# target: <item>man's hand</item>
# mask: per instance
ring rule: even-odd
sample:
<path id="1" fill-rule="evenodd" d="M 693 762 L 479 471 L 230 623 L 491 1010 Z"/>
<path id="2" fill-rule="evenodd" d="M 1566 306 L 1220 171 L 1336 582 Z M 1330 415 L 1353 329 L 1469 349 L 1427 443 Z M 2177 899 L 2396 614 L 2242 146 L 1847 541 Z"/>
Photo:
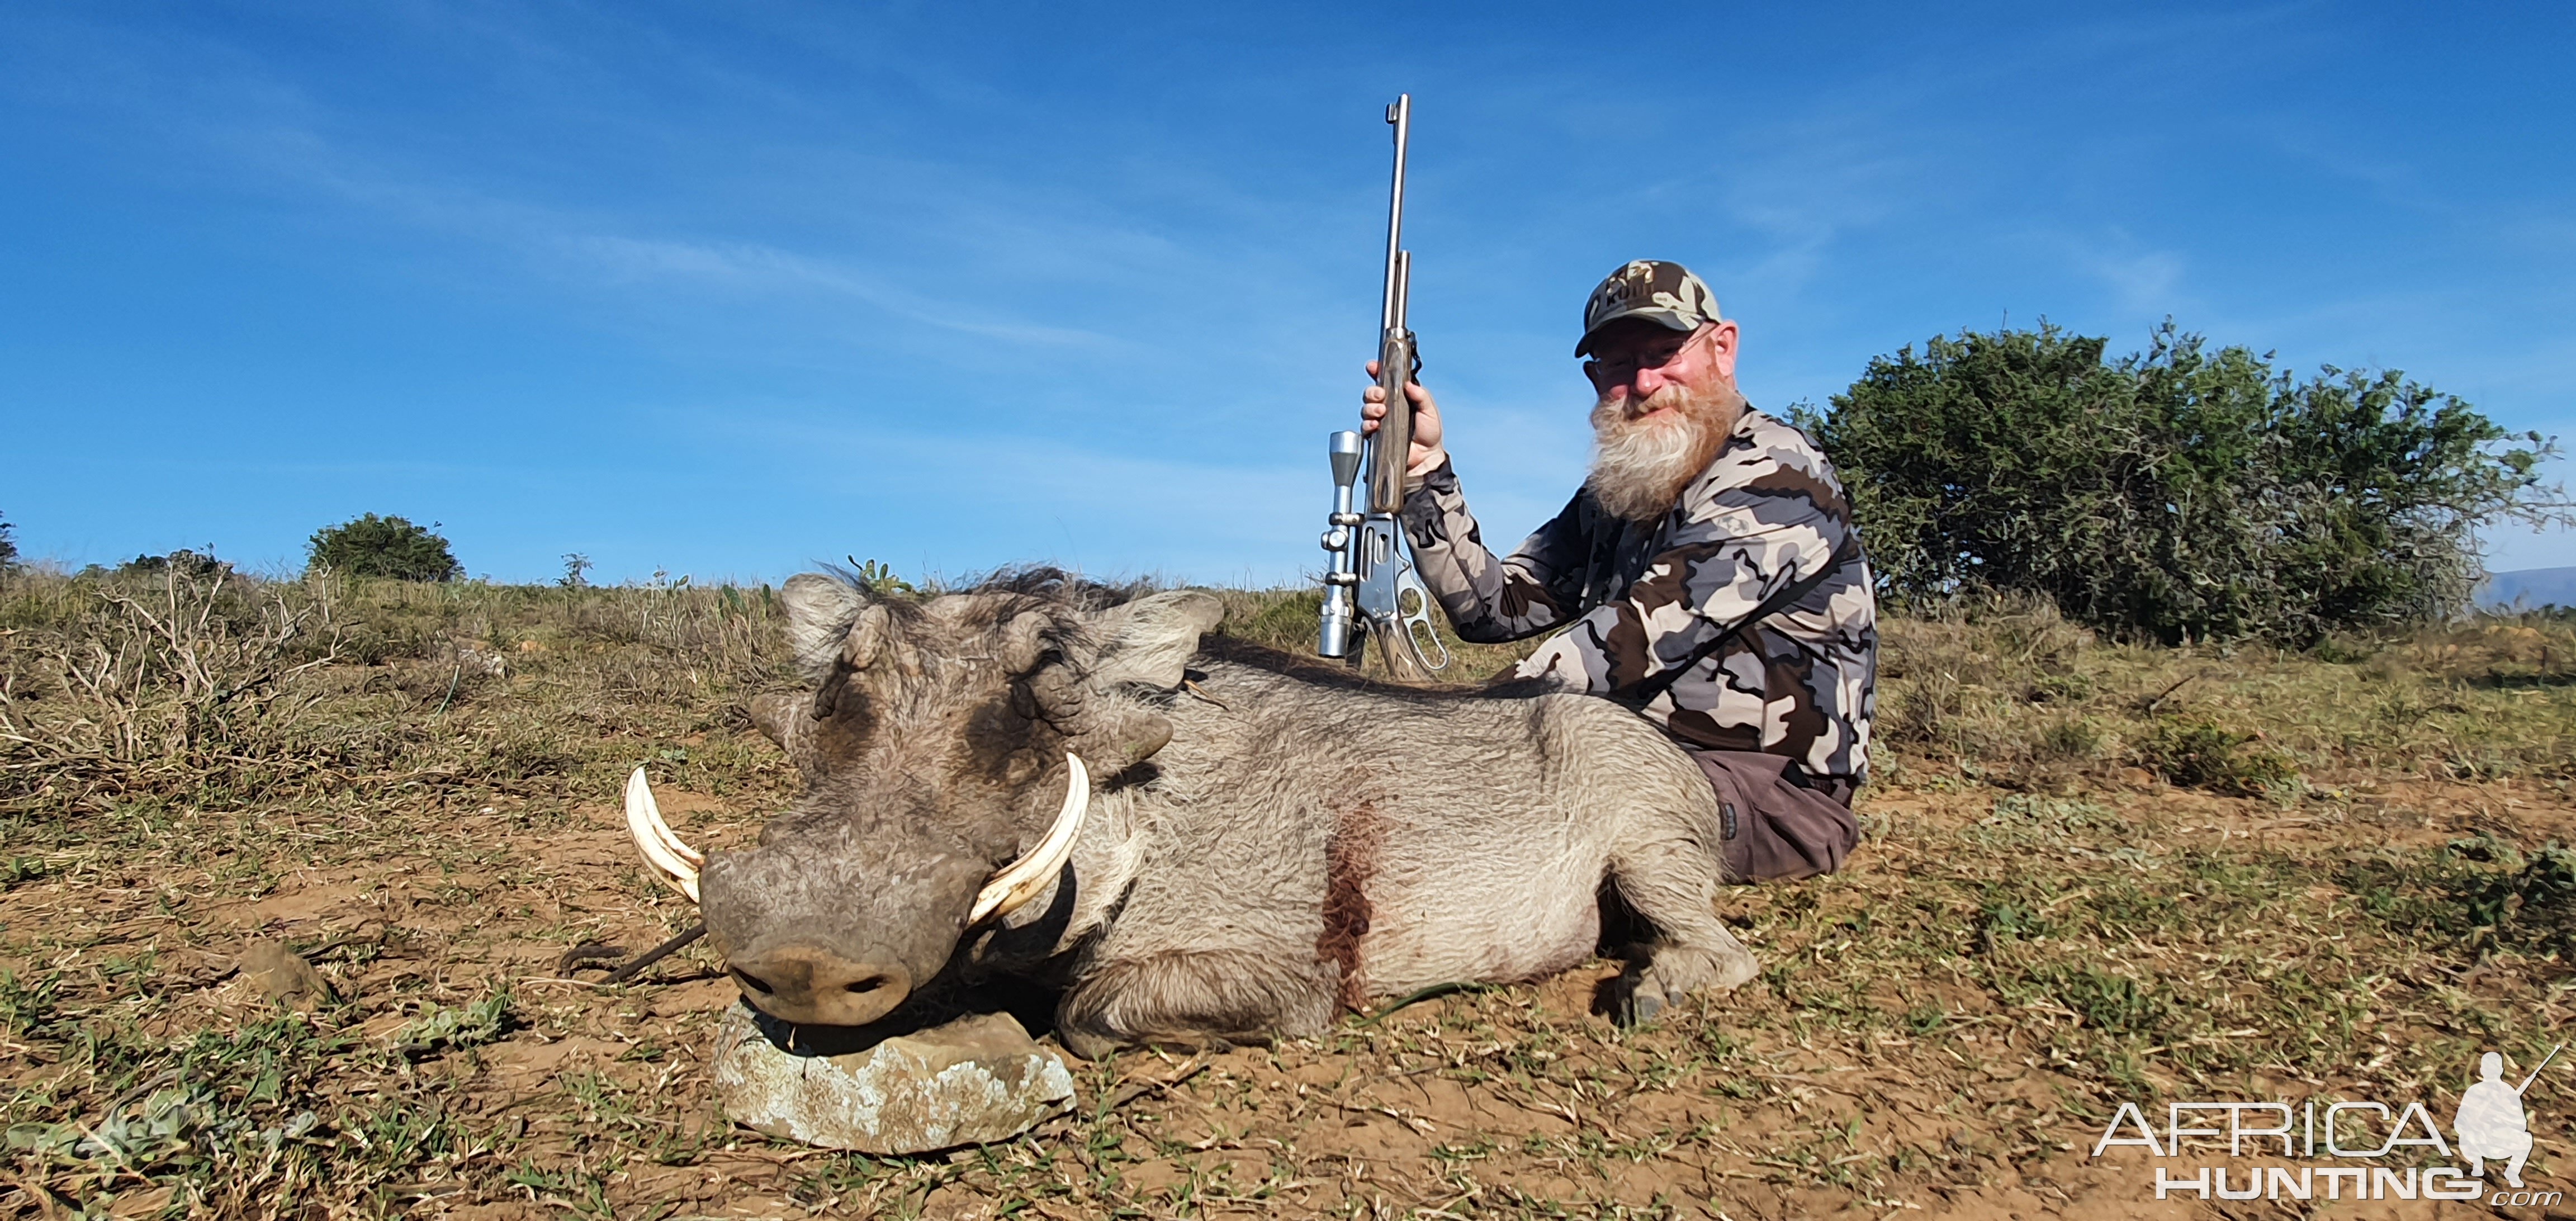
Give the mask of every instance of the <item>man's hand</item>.
<path id="1" fill-rule="evenodd" d="M 1442 433 L 1440 418 L 1432 396 L 1420 383 L 1407 381 L 1404 391 L 1413 408 L 1413 429 L 1406 468 L 1409 475 L 1419 476 L 1435 468 L 1447 457 L 1441 445 Z M 1373 381 L 1378 376 L 1379 362 L 1371 359 L 1364 367 L 1372 382 L 1363 393 L 1363 435 L 1374 435 L 1387 413 L 1384 390 Z"/>

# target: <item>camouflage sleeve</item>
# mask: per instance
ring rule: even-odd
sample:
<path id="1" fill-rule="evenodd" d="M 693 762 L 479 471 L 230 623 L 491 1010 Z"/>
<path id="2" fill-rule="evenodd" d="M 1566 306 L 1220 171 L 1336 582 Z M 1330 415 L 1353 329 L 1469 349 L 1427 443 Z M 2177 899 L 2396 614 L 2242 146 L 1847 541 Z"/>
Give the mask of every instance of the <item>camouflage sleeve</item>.
<path id="1" fill-rule="evenodd" d="M 1479 644 L 1523 639 L 1561 625 L 1579 609 L 1579 592 L 1566 587 L 1569 577 L 1579 577 L 1584 546 L 1577 509 L 1581 497 L 1532 535 L 1508 558 L 1497 558 L 1483 544 L 1479 526 L 1468 511 L 1453 468 L 1446 459 L 1409 492 L 1401 517 L 1423 583 L 1439 602 L 1461 639 Z"/>
<path id="2" fill-rule="evenodd" d="M 1571 689 L 1618 697 L 1660 672 L 1687 664 L 1700 646 L 1747 619 L 1768 596 L 1829 566 L 1851 526 L 1840 491 L 1807 471 L 1774 462 L 1751 480 L 1691 488 L 1684 496 L 1699 499 L 1672 535 L 1672 545 L 1652 558 L 1624 596 L 1598 606 L 1538 649 L 1517 671 L 1521 677 L 1546 678 Z"/>

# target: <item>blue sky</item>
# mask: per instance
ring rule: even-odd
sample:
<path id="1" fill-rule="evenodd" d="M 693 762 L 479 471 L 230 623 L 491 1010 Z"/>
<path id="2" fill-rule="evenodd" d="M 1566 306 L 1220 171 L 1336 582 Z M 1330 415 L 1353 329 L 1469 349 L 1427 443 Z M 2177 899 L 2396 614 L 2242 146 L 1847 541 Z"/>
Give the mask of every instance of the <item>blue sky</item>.
<path id="1" fill-rule="evenodd" d="M 1570 352 L 1583 294 L 1627 257 L 1679 258 L 1701 272 L 1745 329 L 1744 386 L 1758 405 L 1824 400 L 1875 355 L 1935 333 L 2045 318 L 2135 348 L 2162 317 L 2295 364 L 2399 367 L 2511 425 L 2576 437 L 2576 10 L 2565 6 L 1877 6 L 1467 7 L 430 3 L 16 3 L 0 8 L 0 501 L 26 553 L 80 564 L 191 545 L 256 566 L 294 566 L 312 529 L 369 510 L 440 522 L 470 573 L 547 580 L 577 550 L 609 581 L 666 572 L 767 581 L 846 554 L 947 576 L 1043 559 L 1102 574 L 1270 584 L 1311 569 L 1327 496 L 1323 435 L 1350 422 L 1376 319 L 1389 98 L 1415 94 L 1414 319 L 1469 498 L 1497 542 L 1534 527 L 1581 478 L 1588 397 Z M 2492 540 L 2495 568 L 2576 564 L 2576 540 L 2511 531 Z"/>

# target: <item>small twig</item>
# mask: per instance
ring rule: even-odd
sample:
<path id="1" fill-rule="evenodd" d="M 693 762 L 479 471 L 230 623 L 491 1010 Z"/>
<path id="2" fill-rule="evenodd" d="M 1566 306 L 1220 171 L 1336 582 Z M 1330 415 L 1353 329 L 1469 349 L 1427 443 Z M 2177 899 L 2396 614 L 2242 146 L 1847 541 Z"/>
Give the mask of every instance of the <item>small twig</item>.
<path id="1" fill-rule="evenodd" d="M 373 941 L 382 949 L 389 938 L 393 928 L 389 923 L 372 938 L 357 933 L 327 942 L 301 952 L 300 956 L 310 961 L 336 950 Z"/>
<path id="2" fill-rule="evenodd" d="M 842 1151 L 829 1148 L 812 1148 L 775 1153 L 764 1150 L 728 1148 L 710 1155 L 715 1156 L 749 1159 L 783 1165 L 815 1157 L 832 1155 Z"/>
<path id="3" fill-rule="evenodd" d="M 657 946 L 628 960 L 600 980 L 603 985 L 619 984 L 631 980 L 640 972 L 693 943 L 706 934 L 706 924 L 700 922 Z M 587 962 L 620 956 L 616 946 L 582 945 L 567 951 L 558 961 L 558 970 L 568 972 Z"/>
<path id="4" fill-rule="evenodd" d="M 433 717 L 443 716 L 452 701 L 461 680 L 461 660 L 454 667 L 446 694 L 438 708 L 433 712 Z"/>
<path id="5" fill-rule="evenodd" d="M 164 1072 L 140 1084 L 130 1088 L 118 1096 L 102 1110 L 102 1114 L 111 1115 L 126 1105 L 148 1096 L 151 1092 L 178 1079 L 178 1070 L 172 1069 Z"/>
<path id="6" fill-rule="evenodd" d="M 1184 679 L 1182 685 L 1199 698 L 1225 711 L 1231 711 L 1229 705 L 1210 694 L 1194 680 Z"/>
<path id="7" fill-rule="evenodd" d="M 47 1221 L 54 1221 L 62 1215 L 50 1191 L 15 1175 L 0 1176 L 27 1196 L 39 1211 L 39 1215 Z"/>
<path id="8" fill-rule="evenodd" d="M 558 959 L 556 965 L 558 972 L 568 972 L 588 963 L 607 961 L 623 961 L 630 954 L 620 946 L 598 943 L 582 943 L 564 952 Z"/>
<path id="9" fill-rule="evenodd" d="M 1490 990 L 1491 985 L 1455 982 L 1428 986 L 1392 1002 L 1354 1024 L 1353 1029 L 1373 1026 L 1398 1011 L 1424 1001 L 1456 993 L 1479 993 Z"/>
<path id="10" fill-rule="evenodd" d="M 623 983 L 633 978 L 641 971 L 700 939 L 707 931 L 706 925 L 701 922 L 617 969 L 605 978 L 606 983 Z"/>
<path id="11" fill-rule="evenodd" d="M 2142 707 L 2144 713 L 2154 713 L 2165 700 L 2199 675 L 2193 673 L 2187 674 L 2170 685 L 2157 695 L 2146 702 Z"/>
<path id="12" fill-rule="evenodd" d="M 1109 1113 L 1149 1095 L 1160 1095 L 1204 1072 L 1210 1065 L 1210 1055 L 1202 1053 L 1180 1072 L 1161 1081 L 1132 1086 L 1116 1095 L 1096 1113 L 1095 1118 L 1105 1117 Z"/>

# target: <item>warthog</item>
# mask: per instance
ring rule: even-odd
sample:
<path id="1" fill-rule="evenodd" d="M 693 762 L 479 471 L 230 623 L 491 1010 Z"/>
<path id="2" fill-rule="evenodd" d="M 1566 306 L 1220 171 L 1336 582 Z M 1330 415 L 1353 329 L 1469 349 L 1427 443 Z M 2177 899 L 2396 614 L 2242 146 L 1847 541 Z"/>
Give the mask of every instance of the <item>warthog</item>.
<path id="1" fill-rule="evenodd" d="M 630 826 L 655 870 L 699 899 L 711 940 L 749 1003 L 786 1023 L 857 1026 L 883 1021 L 933 981 L 1026 976 L 1060 987 L 1057 1032 L 1086 1058 L 1136 1043 L 1210 1044 L 1322 1033 L 1342 1009 L 1444 983 L 1523 981 L 1558 973 L 1596 952 L 1606 906 L 1648 926 L 1612 999 L 1640 1019 L 1696 989 L 1735 987 L 1757 964 L 1713 914 L 1721 867 L 1714 796 L 1698 768 L 1651 725 L 1610 701 L 1568 694 L 1429 693 L 1365 682 L 1344 671 L 1206 634 L 1223 616 L 1216 598 L 1186 590 L 1130 599 L 1041 570 L 926 599 L 872 597 L 844 580 L 807 573 L 784 587 L 793 646 L 815 694 L 761 699 L 754 715 L 806 776 L 803 799 L 764 828 L 757 847 L 702 860 L 662 823 L 639 769 L 628 788 Z"/>

